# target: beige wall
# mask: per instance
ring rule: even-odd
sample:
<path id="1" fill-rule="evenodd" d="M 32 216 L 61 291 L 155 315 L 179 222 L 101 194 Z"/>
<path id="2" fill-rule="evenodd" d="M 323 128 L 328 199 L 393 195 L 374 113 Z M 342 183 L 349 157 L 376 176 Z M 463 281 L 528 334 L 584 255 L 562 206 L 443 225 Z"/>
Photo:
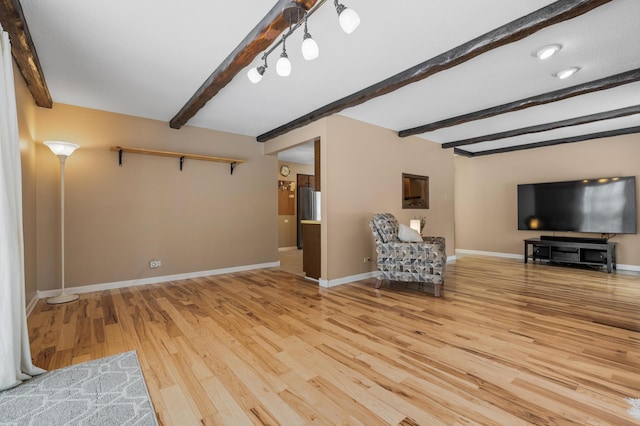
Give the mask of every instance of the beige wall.
<path id="1" fill-rule="evenodd" d="M 258 264 L 277 261 L 277 210 L 276 157 L 263 155 L 262 145 L 249 137 L 185 126 L 180 130 L 170 129 L 166 122 L 157 121 L 59 104 L 51 109 L 37 109 L 37 171 L 38 291 L 59 288 L 59 161 L 41 142 L 50 139 L 68 140 L 81 146 L 67 161 L 65 166 L 66 192 L 66 285 L 70 287 Z M 228 164 L 186 159 L 182 173 L 177 159 L 124 153 L 123 167 L 118 167 L 118 154 L 109 150 L 112 145 L 191 153 L 242 159 L 248 162 L 238 165 L 232 177 Z M 151 259 L 161 260 L 162 266 L 157 269 L 149 269 Z"/>
<path id="2" fill-rule="evenodd" d="M 424 234 L 446 237 L 448 255 L 454 253 L 454 170 L 451 150 L 443 150 L 440 145 L 416 137 L 398 138 L 396 132 L 340 116 L 329 117 L 326 150 L 326 163 L 329 167 L 326 181 L 322 182 L 323 202 L 327 202 L 328 252 L 328 280 L 360 274 L 376 269 L 373 263 L 363 264 L 364 256 L 375 258 L 375 246 L 368 223 L 373 213 L 388 212 L 394 214 L 400 222 L 408 225 L 412 218 L 423 215 L 427 218 Z M 429 176 L 430 194 L 430 209 L 402 209 L 402 172 Z"/>
<path id="3" fill-rule="evenodd" d="M 640 135 L 627 135 L 617 137 L 473 158 L 455 157 L 456 201 L 456 248 L 463 249 L 518 254 L 523 254 L 523 240 L 552 232 L 517 231 L 517 184 L 618 176 L 638 176 L 640 172 Z M 619 235 L 610 240 L 618 243 L 617 252 L 619 264 L 640 265 L 640 234 L 630 235 Z M 582 235 L 578 234 L 555 233 L 555 235 Z M 591 234 L 585 236 L 600 236 Z"/>
<path id="4" fill-rule="evenodd" d="M 332 116 L 265 143 L 265 152 L 272 153 L 319 136 L 321 140 L 322 236 L 322 258 L 321 279 L 334 280 L 369 272 L 376 269 L 373 263 L 363 264 L 363 257 L 375 258 L 375 248 L 368 224 L 372 214 L 378 212 L 391 212 L 403 223 L 408 224 L 413 217 L 425 215 L 427 219 L 425 234 L 444 236 L 447 240 L 447 253 L 453 254 L 454 177 L 453 158 L 451 150 L 442 150 L 440 145 L 414 137 L 401 139 L 392 131 L 341 116 Z M 430 210 L 405 210 L 401 208 L 402 185 L 401 176 L 402 172 L 430 176 Z"/>
<path id="5" fill-rule="evenodd" d="M 20 144 L 22 183 L 23 222 L 24 246 L 25 288 L 25 294 L 27 303 L 35 296 L 37 289 L 36 277 L 37 273 L 36 252 L 37 244 L 36 221 L 36 146 L 34 141 L 36 105 L 14 61 L 13 69 L 15 84 Z"/>
<path id="6" fill-rule="evenodd" d="M 297 247 L 297 231 L 296 220 L 297 204 L 296 202 L 293 215 L 278 215 L 278 247 L 281 248 Z M 291 162 L 283 162 L 279 161 L 278 164 L 277 175 L 277 179 L 283 181 L 296 182 L 296 178 L 297 174 L 301 174 L 314 175 L 314 164 L 309 165 Z M 280 166 L 285 164 L 288 165 L 291 171 L 290 175 L 286 178 L 279 174 Z M 296 189 L 296 196 L 297 194 L 297 187 Z"/>

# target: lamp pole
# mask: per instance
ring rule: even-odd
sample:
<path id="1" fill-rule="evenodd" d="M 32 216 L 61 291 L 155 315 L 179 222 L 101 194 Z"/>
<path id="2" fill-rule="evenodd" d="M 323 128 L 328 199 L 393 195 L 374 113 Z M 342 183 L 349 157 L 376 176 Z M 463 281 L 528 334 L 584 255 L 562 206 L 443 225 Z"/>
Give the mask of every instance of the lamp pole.
<path id="1" fill-rule="evenodd" d="M 76 300 L 80 297 L 76 294 L 69 294 L 65 292 L 65 214 L 65 189 L 64 168 L 66 158 L 74 152 L 79 146 L 73 143 L 57 141 L 49 141 L 45 143 L 59 159 L 60 163 L 60 219 L 61 223 L 60 227 L 61 231 L 61 284 L 62 292 L 57 296 L 47 299 L 47 303 L 52 304 L 58 304 L 65 303 Z"/>

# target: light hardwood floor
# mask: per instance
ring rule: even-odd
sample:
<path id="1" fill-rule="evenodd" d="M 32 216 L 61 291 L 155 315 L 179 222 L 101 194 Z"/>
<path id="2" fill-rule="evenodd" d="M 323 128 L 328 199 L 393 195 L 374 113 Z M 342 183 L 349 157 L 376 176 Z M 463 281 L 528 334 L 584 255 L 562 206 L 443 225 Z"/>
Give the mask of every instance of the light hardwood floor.
<path id="1" fill-rule="evenodd" d="M 77 302 L 52 307 L 41 300 L 28 320 L 34 364 L 51 369 L 136 349 L 160 424 L 266 424 L 439 425 L 466 424 L 501 425 L 540 424 L 620 425 L 640 423 L 629 415 L 625 398 L 640 398 L 640 280 L 638 276 L 523 263 L 517 260 L 470 256 L 448 265 L 442 299 L 398 286 L 374 290 L 374 279 L 323 290 L 310 281 L 275 268 L 81 295 Z"/>

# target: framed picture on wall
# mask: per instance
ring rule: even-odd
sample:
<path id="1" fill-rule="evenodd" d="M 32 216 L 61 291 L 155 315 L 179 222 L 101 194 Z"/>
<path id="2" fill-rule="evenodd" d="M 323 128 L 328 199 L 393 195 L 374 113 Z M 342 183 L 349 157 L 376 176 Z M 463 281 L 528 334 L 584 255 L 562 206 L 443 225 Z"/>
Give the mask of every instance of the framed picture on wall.
<path id="1" fill-rule="evenodd" d="M 406 173 L 402 173 L 402 209 L 429 209 L 429 177 L 425 176 L 415 175 Z"/>

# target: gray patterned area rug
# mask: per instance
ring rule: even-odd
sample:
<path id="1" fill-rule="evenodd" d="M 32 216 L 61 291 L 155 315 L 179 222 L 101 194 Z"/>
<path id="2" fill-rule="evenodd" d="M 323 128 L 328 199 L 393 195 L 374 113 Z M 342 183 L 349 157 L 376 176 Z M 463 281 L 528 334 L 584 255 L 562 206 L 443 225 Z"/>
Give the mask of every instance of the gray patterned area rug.
<path id="1" fill-rule="evenodd" d="M 628 410 L 629 414 L 638 419 L 640 419 L 640 399 L 637 399 L 629 398 L 625 400 L 631 405 L 631 408 Z"/>
<path id="2" fill-rule="evenodd" d="M 137 425 L 158 425 L 154 411 L 135 351 L 120 354 L 48 372 L 6 391 L 0 392 L 0 425 Z"/>

